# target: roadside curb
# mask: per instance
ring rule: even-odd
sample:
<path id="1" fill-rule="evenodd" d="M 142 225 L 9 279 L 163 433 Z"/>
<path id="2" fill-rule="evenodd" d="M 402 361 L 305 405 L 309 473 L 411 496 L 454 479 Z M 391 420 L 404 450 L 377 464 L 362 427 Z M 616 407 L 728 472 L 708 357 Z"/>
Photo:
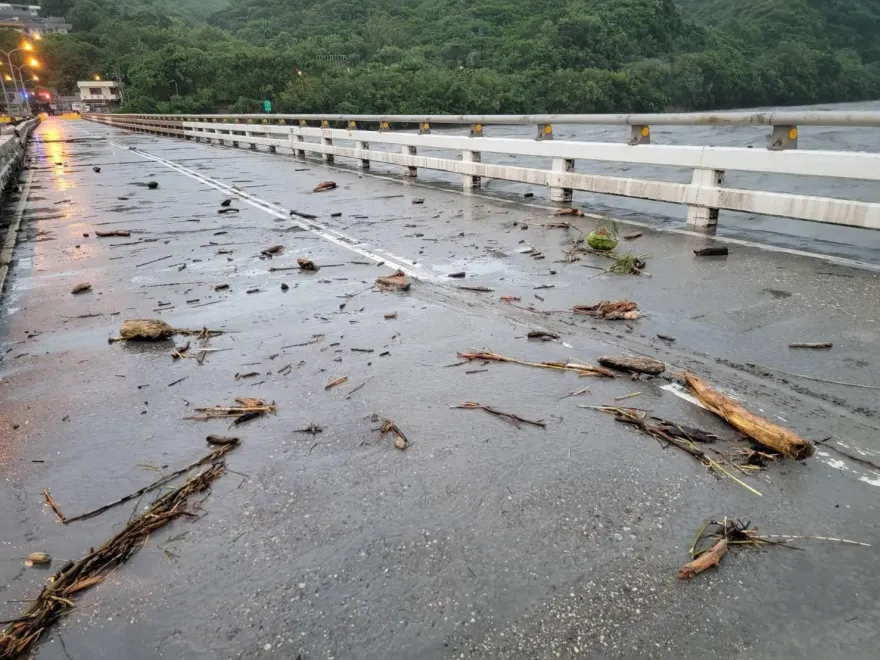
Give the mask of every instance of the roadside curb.
<path id="1" fill-rule="evenodd" d="M 0 295 L 2 295 L 4 288 L 7 275 L 11 266 L 14 251 L 20 226 L 24 211 L 27 202 L 32 181 L 34 174 L 34 170 L 30 169 L 27 178 L 23 185 L 21 195 L 2 247 L 0 250 Z M 24 158 L 24 151 L 21 157 Z"/>

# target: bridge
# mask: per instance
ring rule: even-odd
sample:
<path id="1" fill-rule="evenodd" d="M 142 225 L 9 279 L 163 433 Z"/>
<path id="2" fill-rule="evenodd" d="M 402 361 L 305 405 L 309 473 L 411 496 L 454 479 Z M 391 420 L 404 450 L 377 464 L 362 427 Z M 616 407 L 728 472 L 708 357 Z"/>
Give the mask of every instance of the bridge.
<path id="1" fill-rule="evenodd" d="M 439 658 L 706 657 L 864 657 L 877 646 L 876 495 L 880 482 L 877 262 L 824 250 L 824 244 L 725 234 L 729 211 L 788 218 L 799 225 L 853 232 L 853 251 L 872 241 L 879 201 L 852 191 L 878 181 L 877 153 L 809 149 L 812 127 L 875 128 L 877 119 L 857 113 L 739 114 L 602 117 L 89 116 L 83 121 L 44 120 L 21 155 L 27 127 L 10 136 L 4 222 L 12 242 L 0 316 L 0 468 L 3 472 L 3 619 L 13 619 L 51 575 L 10 560 L 40 550 L 53 555 L 53 571 L 111 537 L 152 498 L 135 499 L 87 521 L 61 524 L 42 494 L 45 488 L 68 517 L 114 501 L 203 456 L 209 433 L 242 439 L 194 519 L 154 533 L 145 548 L 82 598 L 61 627 L 45 632 L 38 654 L 48 657 Z M 872 546 L 802 540 L 803 551 L 735 546 L 717 569 L 684 583 L 675 578 L 700 527 L 724 516 L 749 521 L 763 533 L 845 538 Z M 761 416 L 813 442 L 817 453 L 804 461 L 773 457 L 703 407 L 681 386 L 680 371 L 690 371 Z M 596 409 L 629 407 L 719 436 L 699 449 L 729 475 Z M 644 260 L 639 276 L 609 273 L 614 261 L 587 249 L 581 240 L 606 214 L 618 217 L 623 251 Z M 207 341 L 194 335 L 161 342 L 112 342 L 125 319 L 158 318 L 179 329 L 224 331 Z M 666 364 L 661 376 L 585 376 L 602 356 L 647 356 Z M 230 428 L 230 419 L 194 420 L 198 408 L 234 405 L 236 397 L 259 398 L 277 410 Z M 688 131 L 709 121 L 730 139 L 722 145 L 672 143 L 667 127 Z M 604 300 L 637 302 L 641 318 L 609 320 L 580 312 Z M 606 209 L 633 199 L 667 205 L 668 219 Z M 411 285 L 406 292 L 382 290 L 375 282 L 400 270 Z M 406 436 L 405 451 L 396 448 L 385 419 Z M 703 248 L 728 248 L 727 256 L 697 256 Z M 646 167 L 666 168 L 667 175 L 643 176 Z M 603 139 L 578 138 L 588 125 Z M 794 348 L 827 341 L 831 349 Z"/>

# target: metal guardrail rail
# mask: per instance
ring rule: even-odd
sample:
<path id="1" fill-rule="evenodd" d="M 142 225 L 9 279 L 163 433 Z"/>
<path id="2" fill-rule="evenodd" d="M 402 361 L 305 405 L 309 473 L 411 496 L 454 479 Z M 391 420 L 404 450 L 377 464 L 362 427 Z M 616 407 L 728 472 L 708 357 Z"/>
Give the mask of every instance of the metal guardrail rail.
<path id="1" fill-rule="evenodd" d="M 548 186 L 553 202 L 570 203 L 574 190 L 682 204 L 688 206 L 687 223 L 699 227 L 714 227 L 720 209 L 880 230 L 880 203 L 756 190 L 733 189 L 724 187 L 725 172 L 734 171 L 870 181 L 880 181 L 880 153 L 797 150 L 798 125 L 845 126 L 880 126 L 880 113 L 808 112 L 643 115 L 437 116 L 397 115 L 84 115 L 85 119 L 121 128 L 233 146 L 266 147 L 270 152 L 287 151 L 296 156 L 319 155 L 326 164 L 338 157 L 350 159 L 366 170 L 372 161 L 401 166 L 406 176 L 416 177 L 420 168 L 461 174 L 465 190 L 480 187 L 483 177 Z M 650 125 L 767 125 L 773 127 L 768 149 L 650 145 Z M 575 172 L 575 162 L 579 160 L 688 168 L 693 171 L 691 184 Z M 551 123 L 623 125 L 632 126 L 629 143 L 554 140 Z M 483 153 L 550 158 L 550 168 L 517 167 L 481 162 Z M 486 137 L 484 127 L 493 124 L 537 125 L 536 139 Z M 431 124 L 470 126 L 470 136 L 431 134 Z M 453 151 L 456 157 L 442 158 L 418 155 L 419 147 Z M 419 133 L 394 131 L 395 124 L 418 127 Z M 398 148 L 397 153 L 369 148 L 372 143 Z M 376 124 L 376 130 L 366 130 L 357 124 Z"/>

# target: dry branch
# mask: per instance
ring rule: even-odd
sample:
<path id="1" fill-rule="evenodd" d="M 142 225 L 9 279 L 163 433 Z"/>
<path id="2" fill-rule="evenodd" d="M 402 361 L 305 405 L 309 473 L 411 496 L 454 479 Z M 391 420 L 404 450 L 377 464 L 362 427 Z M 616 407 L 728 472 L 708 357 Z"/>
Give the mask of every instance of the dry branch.
<path id="1" fill-rule="evenodd" d="M 684 372 L 683 377 L 690 391 L 711 411 L 718 415 L 739 431 L 761 444 L 789 457 L 800 460 L 812 456 L 815 451 L 814 445 L 789 430 L 752 413 L 728 397 L 722 394 L 689 372 Z"/>
<path id="2" fill-rule="evenodd" d="M 503 412 L 475 402 L 466 402 L 460 405 L 451 407 L 455 409 L 477 409 L 482 410 L 490 414 L 508 419 L 519 429 L 522 423 L 545 429 L 546 425 L 542 420 L 534 421 L 526 419 L 514 414 Z"/>
<path id="3" fill-rule="evenodd" d="M 565 363 L 553 362 L 548 362 L 534 363 L 507 357 L 487 351 L 479 351 L 471 353 L 458 353 L 458 358 L 469 361 L 483 361 L 506 362 L 526 366 L 574 372 L 581 376 L 602 376 L 610 378 L 615 378 L 614 373 L 603 367 L 598 367 L 578 361 Z"/>
<path id="4" fill-rule="evenodd" d="M 726 555 L 728 546 L 728 539 L 721 538 L 712 548 L 684 566 L 678 571 L 678 579 L 690 579 L 712 567 L 718 567 L 722 558 Z"/>

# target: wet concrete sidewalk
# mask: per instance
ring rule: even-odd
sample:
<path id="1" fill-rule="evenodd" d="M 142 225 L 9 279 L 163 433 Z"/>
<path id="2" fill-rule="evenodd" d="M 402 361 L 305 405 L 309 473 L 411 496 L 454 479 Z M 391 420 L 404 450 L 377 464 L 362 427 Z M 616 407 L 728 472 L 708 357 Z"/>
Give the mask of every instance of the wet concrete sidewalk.
<path id="1" fill-rule="evenodd" d="M 774 370 L 880 387 L 876 356 L 880 289 L 875 272 L 737 244 L 725 260 L 696 259 L 691 251 L 709 240 L 643 230 L 630 249 L 648 257 L 649 278 L 608 276 L 599 256 L 558 264 L 578 230 L 543 227 L 557 219 L 540 209 L 337 170 L 285 158 L 130 134 L 91 124 L 50 120 L 39 129 L 23 184 L 29 199 L 0 321 L 0 468 L 3 478 L 0 514 L 0 599 L 13 602 L 37 594 L 48 572 L 22 568 L 21 556 L 45 549 L 59 565 L 112 537 L 133 512 L 127 505 L 91 520 L 62 527 L 42 501 L 48 487 L 67 516 L 110 502 L 207 453 L 205 435 L 228 432 L 225 421 L 187 421 L 194 407 L 231 404 L 237 395 L 274 400 L 279 412 L 236 428 L 244 443 L 229 456 L 230 472 L 214 485 L 201 520 L 164 529 L 104 584 L 78 599 L 79 609 L 45 637 L 38 658 L 72 658 L 301 658 L 800 657 L 871 657 L 880 637 L 875 579 L 880 471 L 838 452 L 880 464 L 877 391 L 794 378 Z M 482 348 L 531 361 L 581 359 L 634 351 L 667 361 L 669 376 L 686 367 L 814 441 L 833 436 L 812 460 L 777 464 L 747 480 L 763 497 L 712 475 L 692 459 L 580 405 L 598 405 L 640 391 L 628 404 L 734 439 L 732 431 L 713 416 L 663 388 L 669 380 L 589 379 L 511 364 L 457 364 L 456 352 Z M 697 531 L 707 519 L 726 515 L 752 520 L 763 532 L 847 537 L 872 544 L 869 548 L 804 541 L 803 550 L 733 551 L 718 570 L 685 584 L 674 578 Z M 202 364 L 170 358 L 172 345 L 107 344 L 124 318 L 162 318 L 176 327 L 225 329 Z M 632 324 L 599 322 L 567 314 L 573 305 L 627 297 L 637 301 L 645 316 Z M 479 411 L 451 409 L 464 401 L 475 401 L 548 424 L 546 428 L 516 427 Z M 391 273 L 393 264 L 416 278 L 408 295 L 373 291 L 375 277 Z M 413 444 L 405 453 L 380 437 L 372 413 L 395 420 Z M 832 352 L 792 352 L 789 341 L 834 340 Z M 558 332 L 560 341 L 541 343 L 524 338 L 535 327 Z M 289 270 L 300 256 L 325 266 L 315 274 Z M 316 183 L 332 178 L 340 188 L 311 194 Z M 95 231 L 129 230 L 130 237 L 96 238 Z M 220 201 L 230 196 L 239 213 L 219 214 Z M 286 249 L 270 260 L 259 253 L 273 244 Z M 74 297 L 69 290 L 83 280 L 93 291 Z M 0 618 L 13 618 L 21 604 L 6 603 Z M 317 436 L 295 432 L 313 423 L 324 428 Z M 341 375 L 349 380 L 328 391 L 324 386 Z M 562 398 L 588 385 L 593 394 Z M 318 218 L 289 218 L 289 208 Z"/>

